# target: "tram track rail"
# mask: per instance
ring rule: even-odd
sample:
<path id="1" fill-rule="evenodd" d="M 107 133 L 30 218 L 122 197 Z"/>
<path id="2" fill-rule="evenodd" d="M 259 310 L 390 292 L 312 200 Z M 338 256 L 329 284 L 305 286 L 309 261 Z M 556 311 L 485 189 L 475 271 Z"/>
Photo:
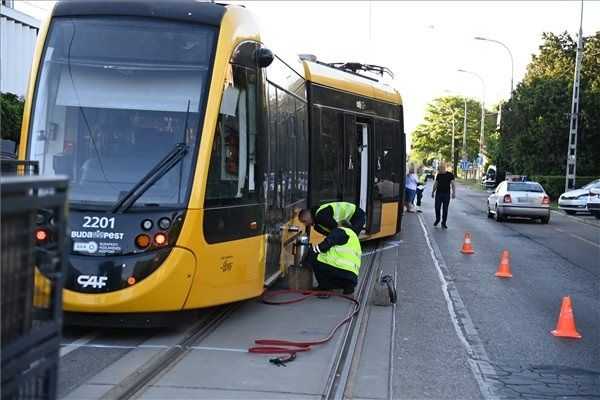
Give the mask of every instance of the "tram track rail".
<path id="1" fill-rule="evenodd" d="M 380 258 L 379 249 L 382 241 L 378 240 L 369 262 L 366 276 L 360 283 L 357 295 L 360 305 L 359 312 L 350 322 L 344 331 L 342 341 L 331 370 L 322 398 L 329 400 L 339 400 L 351 397 L 352 383 L 353 377 L 359 362 L 364 341 L 366 329 L 368 324 L 369 310 L 368 303 L 370 295 L 378 270 L 376 261 Z"/>
<path id="2" fill-rule="evenodd" d="M 100 397 L 101 400 L 122 400 L 136 398 L 142 395 L 147 388 L 157 379 L 179 362 L 188 353 L 192 350 L 194 345 L 202 341 L 213 332 L 239 307 L 240 303 L 233 303 L 222 306 L 219 306 L 208 315 L 192 325 L 184 334 L 182 338 L 175 344 L 166 348 L 154 356 L 140 367 L 123 379 Z"/>

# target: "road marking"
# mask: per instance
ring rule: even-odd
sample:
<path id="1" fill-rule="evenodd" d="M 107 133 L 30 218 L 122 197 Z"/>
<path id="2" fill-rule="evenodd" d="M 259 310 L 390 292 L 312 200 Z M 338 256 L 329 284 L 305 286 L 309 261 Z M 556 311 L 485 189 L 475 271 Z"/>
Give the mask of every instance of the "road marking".
<path id="1" fill-rule="evenodd" d="M 468 362 L 475 379 L 479 386 L 483 398 L 487 400 L 497 398 L 493 385 L 486 380 L 486 375 L 497 376 L 496 370 L 491 363 L 481 340 L 466 308 L 454 283 L 446 278 L 449 272 L 439 248 L 432 237 L 431 238 L 423 222 L 423 217 L 418 215 L 419 222 L 421 226 L 426 243 L 430 251 L 430 255 L 437 271 L 443 293 L 455 332 L 465 348 L 467 353 Z"/>
<path id="2" fill-rule="evenodd" d="M 64 346 L 61 350 L 61 357 L 78 348 L 116 349 L 122 349 L 126 350 L 139 349 L 168 349 L 177 347 L 181 348 L 183 346 L 177 345 L 170 346 L 168 345 L 153 345 L 149 344 L 135 345 L 122 345 L 104 344 L 100 344 L 78 343 L 76 348 L 70 349 L 67 347 L 73 346 L 75 342 L 71 344 L 64 344 L 60 346 Z M 195 350 L 220 351 L 229 352 L 241 352 L 246 353 L 248 349 L 227 348 L 219 347 L 197 346 L 190 346 L 186 349 Z"/>
<path id="3" fill-rule="evenodd" d="M 585 242 L 594 246 L 598 248 L 600 248 L 600 244 L 593 242 L 585 238 L 573 233 L 567 232 L 562 229 L 554 227 L 554 230 L 568 235 Z"/>
<path id="4" fill-rule="evenodd" d="M 190 349 L 195 350 L 202 350 L 215 351 L 234 352 L 238 352 L 247 353 L 248 351 L 247 349 L 227 348 L 216 347 L 198 346 L 191 346 Z"/>
<path id="5" fill-rule="evenodd" d="M 60 350 L 60 357 L 63 357 L 75 350 L 85 345 L 96 338 L 96 333 L 91 333 L 80 338 L 70 343 L 66 344 L 61 344 L 62 348 Z"/>
<path id="6" fill-rule="evenodd" d="M 375 250 L 363 253 L 362 256 L 366 256 L 371 255 L 376 253 L 394 248 L 399 246 L 404 242 L 401 240 L 397 240 L 399 241 L 390 241 L 391 245 L 386 246 L 380 249 Z"/>
<path id="7" fill-rule="evenodd" d="M 590 221 L 582 219 L 575 216 L 568 215 L 562 212 L 555 210 L 551 210 L 551 212 L 559 216 L 570 219 L 576 222 L 587 225 L 596 227 L 600 227 L 600 223 L 599 225 L 594 219 Z"/>

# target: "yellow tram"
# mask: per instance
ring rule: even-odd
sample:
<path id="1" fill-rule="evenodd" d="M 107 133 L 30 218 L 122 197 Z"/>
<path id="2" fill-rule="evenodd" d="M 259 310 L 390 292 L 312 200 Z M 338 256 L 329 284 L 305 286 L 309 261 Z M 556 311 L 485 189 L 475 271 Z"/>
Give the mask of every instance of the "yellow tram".
<path id="1" fill-rule="evenodd" d="M 195 309 L 256 297 L 290 265 L 292 243 L 299 232 L 295 213 L 301 208 L 335 200 L 354 201 L 368 212 L 365 239 L 394 235 L 400 229 L 405 150 L 401 97 L 394 89 L 360 73 L 355 64 L 327 64 L 305 58 L 285 61 L 264 46 L 252 15 L 243 7 L 191 1 L 147 2 L 125 0 L 117 2 L 91 1 L 57 3 L 48 22 L 41 28 L 26 103 L 18 158 L 39 161 L 40 174 L 64 174 L 70 176 L 69 221 L 70 247 L 64 293 L 65 312 L 98 314 L 155 313 Z M 40 215 L 37 229 L 51 231 L 52 216 Z"/>

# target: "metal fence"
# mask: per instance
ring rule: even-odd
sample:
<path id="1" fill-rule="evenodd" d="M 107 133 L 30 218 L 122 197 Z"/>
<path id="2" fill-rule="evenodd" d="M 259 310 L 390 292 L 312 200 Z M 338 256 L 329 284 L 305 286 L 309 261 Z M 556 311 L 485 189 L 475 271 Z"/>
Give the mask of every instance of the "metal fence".
<path id="1" fill-rule="evenodd" d="M 66 178 L 46 178 L 34 176 L 0 177 L 1 204 L 1 262 L 0 266 L 1 292 L 1 383 L 2 399 L 56 399 L 59 351 L 62 321 L 62 298 L 66 229 L 66 199 L 68 183 Z"/>

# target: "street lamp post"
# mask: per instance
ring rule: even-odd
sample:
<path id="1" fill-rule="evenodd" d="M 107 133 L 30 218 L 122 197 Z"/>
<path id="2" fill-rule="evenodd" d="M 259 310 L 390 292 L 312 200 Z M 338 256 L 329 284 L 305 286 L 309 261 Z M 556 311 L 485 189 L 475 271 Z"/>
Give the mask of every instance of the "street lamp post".
<path id="1" fill-rule="evenodd" d="M 462 159 L 465 160 L 467 159 L 466 144 L 467 119 L 467 98 L 464 96 L 462 96 L 464 101 L 464 126 L 463 130 L 462 153 Z M 453 117 L 452 122 L 452 158 L 451 156 L 452 164 L 452 170 L 454 175 L 456 176 L 455 146 L 455 119 L 456 111 L 454 111 L 452 117 Z M 443 91 L 452 95 L 456 95 L 448 89 Z"/>
<path id="2" fill-rule="evenodd" d="M 485 107 L 484 103 L 485 99 L 485 84 L 483 78 L 478 74 L 474 72 L 465 70 L 463 69 L 459 69 L 458 72 L 460 72 L 472 75 L 476 77 L 480 80 L 482 87 L 481 110 L 481 124 L 480 128 L 479 149 L 479 156 L 483 162 L 484 144 L 484 136 L 485 114 Z"/>
<path id="3" fill-rule="evenodd" d="M 512 53 L 510 49 L 507 45 L 500 41 L 494 39 L 490 39 L 482 37 L 475 37 L 474 40 L 486 41 L 498 44 L 507 50 L 508 53 L 510 57 L 511 63 L 511 73 L 510 90 L 510 94 L 509 98 L 513 97 L 512 96 L 512 93 L 514 89 L 514 61 Z"/>

